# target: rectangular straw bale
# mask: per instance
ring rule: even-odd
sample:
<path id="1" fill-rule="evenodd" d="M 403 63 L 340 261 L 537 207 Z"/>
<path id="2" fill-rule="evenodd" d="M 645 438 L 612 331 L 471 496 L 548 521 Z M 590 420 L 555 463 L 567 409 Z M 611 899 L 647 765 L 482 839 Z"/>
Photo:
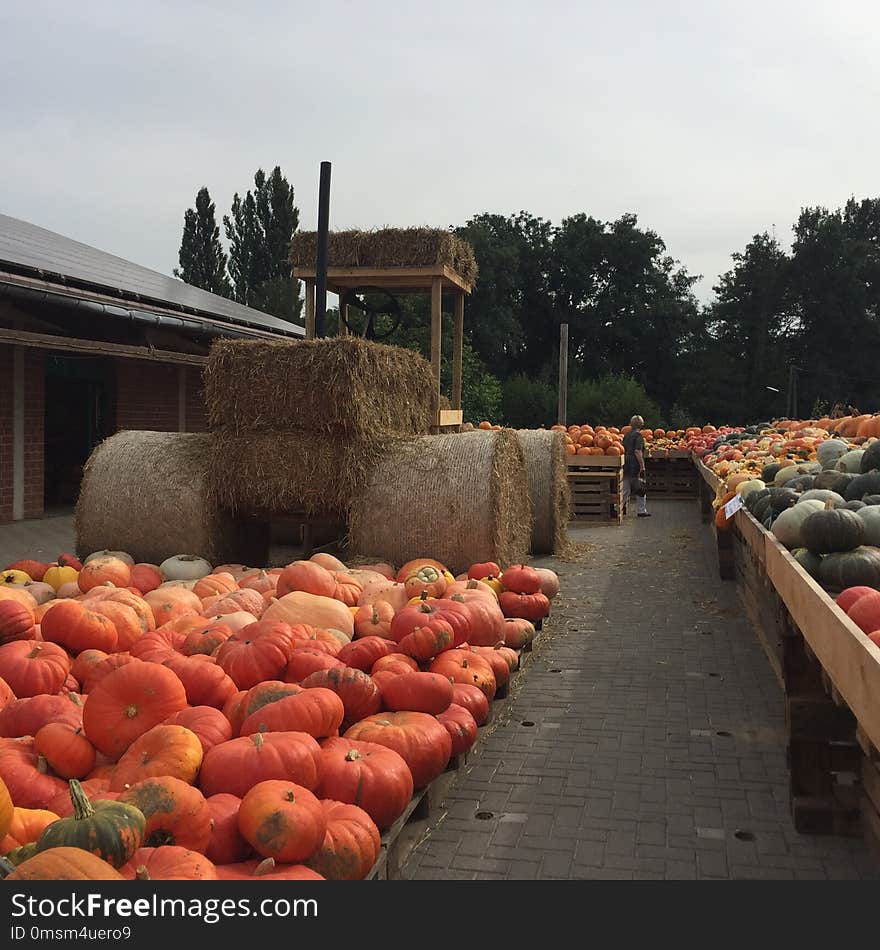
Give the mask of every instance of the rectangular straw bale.
<path id="1" fill-rule="evenodd" d="M 467 241 L 450 231 L 437 228 L 412 227 L 408 228 L 385 228 L 370 230 L 353 230 L 330 232 L 328 236 L 328 267 L 390 268 L 446 265 L 471 285 L 477 278 L 477 265 L 473 247 Z M 290 261 L 294 266 L 315 267 L 317 254 L 317 233 L 297 231 L 291 243 Z"/>
<path id="2" fill-rule="evenodd" d="M 205 395 L 210 429 L 238 432 L 304 430 L 349 438 L 371 438 L 391 434 L 422 434 L 430 431 L 434 409 L 434 386 L 430 364 L 415 351 L 351 337 L 340 337 L 298 341 L 220 340 L 213 343 L 204 373 Z"/>

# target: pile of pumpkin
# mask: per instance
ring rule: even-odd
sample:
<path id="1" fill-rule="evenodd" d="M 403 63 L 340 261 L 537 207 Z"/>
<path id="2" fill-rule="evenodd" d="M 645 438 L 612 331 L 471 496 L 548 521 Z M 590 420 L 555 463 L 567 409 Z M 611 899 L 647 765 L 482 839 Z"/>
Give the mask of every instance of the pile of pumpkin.
<path id="1" fill-rule="evenodd" d="M 752 469 L 729 474 L 717 500 L 716 527 L 723 532 L 731 526 L 723 507 L 737 495 L 742 496 L 745 508 L 786 547 L 806 571 L 828 590 L 838 591 L 857 586 L 880 588 L 880 439 L 871 439 L 855 449 L 845 440 L 828 438 L 815 443 L 815 460 L 797 462 L 793 459 L 765 464 L 757 477 Z"/>
<path id="2" fill-rule="evenodd" d="M 614 427 L 583 425 L 552 425 L 551 430 L 565 432 L 566 453 L 570 455 L 622 456 L 624 452 L 622 442 L 623 438 L 632 426 Z M 645 452 L 648 457 L 664 458 L 670 450 L 686 451 L 702 439 L 715 441 L 719 435 L 735 430 L 725 427 L 717 429 L 711 423 L 705 426 L 674 430 L 666 430 L 661 428 L 640 430 L 646 444 Z"/>
<path id="3" fill-rule="evenodd" d="M 8 567 L 0 588 L 0 874 L 13 879 L 193 879 L 240 878 L 363 879 L 377 861 L 381 834 L 401 816 L 416 790 L 425 787 L 474 742 L 498 688 L 505 684 L 559 588 L 555 573 L 525 565 L 479 564 L 455 579 L 440 562 L 424 558 L 395 569 L 384 563 L 353 569 L 325 553 L 269 571 L 231 564 L 213 568 L 201 558 L 178 556 L 159 565 L 137 564 L 123 552 L 99 552 L 82 563 L 67 555 L 52 566 L 24 560 Z"/>

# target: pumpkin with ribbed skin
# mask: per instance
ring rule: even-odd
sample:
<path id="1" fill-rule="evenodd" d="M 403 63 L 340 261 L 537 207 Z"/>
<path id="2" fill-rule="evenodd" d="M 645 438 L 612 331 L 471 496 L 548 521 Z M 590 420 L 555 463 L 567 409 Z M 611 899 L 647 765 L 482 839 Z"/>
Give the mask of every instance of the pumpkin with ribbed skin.
<path id="1" fill-rule="evenodd" d="M 221 645 L 233 635 L 233 630 L 226 624 L 215 619 L 205 618 L 200 618 L 198 624 L 187 632 L 186 637 L 179 650 L 184 656 L 201 655 L 214 655 Z"/>
<path id="2" fill-rule="evenodd" d="M 0 648 L 0 675 L 18 698 L 34 697 L 43 694 L 55 694 L 60 690 L 70 670 L 70 660 L 66 652 L 57 644 L 31 640 L 17 640 L 3 644 Z"/>
<path id="3" fill-rule="evenodd" d="M 37 852 L 61 846 L 79 847 L 103 859 L 116 868 L 121 867 L 141 845 L 145 828 L 145 816 L 135 807 L 122 803 L 110 801 L 90 802 L 76 779 L 71 779 L 70 784 L 70 794 L 74 809 L 73 817 L 62 819 L 48 826 L 37 841 Z"/>
<path id="4" fill-rule="evenodd" d="M 15 805 L 22 807 L 36 809 L 45 809 L 50 801 L 67 787 L 67 782 L 49 773 L 48 766 L 45 759 L 34 751 L 34 741 L 32 735 L 18 740 L 6 740 L 9 744 L 0 747 L 0 777 L 4 782 Z"/>
<path id="5" fill-rule="evenodd" d="M 327 823 L 321 804 L 311 791 L 293 782 L 271 780 L 261 782 L 248 791 L 240 805 L 238 819 L 240 832 L 259 855 L 288 863 L 304 862 L 317 851 L 324 839 Z"/>
<path id="6" fill-rule="evenodd" d="M 467 642 L 473 645 L 492 646 L 503 641 L 505 615 L 500 608 L 498 596 L 490 591 L 484 592 L 469 586 L 452 594 L 449 599 L 466 607 L 470 620 Z M 467 584 L 479 584 L 480 582 L 471 581 Z M 532 596 L 540 597 L 544 595 L 537 594 Z"/>
<path id="7" fill-rule="evenodd" d="M 490 705 L 485 693 L 475 685 L 464 683 L 453 683 L 453 698 L 452 703 L 466 709 L 470 712 L 478 726 L 485 724 L 488 720 L 490 712 Z"/>
<path id="8" fill-rule="evenodd" d="M 229 676 L 239 689 L 248 689 L 263 681 L 280 679 L 285 673 L 293 643 L 293 635 L 290 626 L 283 622 L 263 620 L 247 626 L 238 631 L 221 645 L 216 654 L 217 663 Z"/>
<path id="9" fill-rule="evenodd" d="M 863 586 L 855 586 L 844 589 L 836 598 L 834 602 L 847 614 L 851 608 L 863 595 L 878 593 L 874 588 Z M 880 612 L 878 612 L 878 618 L 880 618 Z"/>
<path id="10" fill-rule="evenodd" d="M 98 649 L 109 653 L 117 650 L 118 636 L 113 621 L 108 617 L 86 608 L 82 603 L 72 600 L 62 600 L 44 615 L 41 622 L 41 633 L 44 640 L 59 644 L 74 654 L 90 649 Z"/>
<path id="11" fill-rule="evenodd" d="M 311 687 L 267 705 L 248 716 L 242 724 L 240 731 L 243 736 L 258 732 L 305 732 L 317 740 L 337 733 L 345 717 L 345 709 L 342 700 L 334 691 L 321 687 Z"/>
<path id="12" fill-rule="evenodd" d="M 314 594 L 304 591 L 296 590 L 277 599 L 266 608 L 261 620 L 283 621 L 293 626 L 304 624 L 325 630 L 332 629 L 341 631 L 348 640 L 352 638 L 354 631 L 354 618 L 348 607 L 334 598 Z"/>
<path id="13" fill-rule="evenodd" d="M 79 570 L 69 566 L 50 566 L 45 573 L 42 579 L 44 583 L 48 583 L 57 591 L 62 585 L 77 582 Z"/>
<path id="14" fill-rule="evenodd" d="M 110 583 L 119 588 L 124 588 L 129 586 L 131 578 L 131 566 L 117 557 L 105 556 L 86 560 L 76 579 L 82 593 L 86 593 L 95 587 Z"/>
<path id="15" fill-rule="evenodd" d="M 488 661 L 476 654 L 459 650 L 451 650 L 438 656 L 429 666 L 429 671 L 437 673 L 450 678 L 455 683 L 464 683 L 476 686 L 484 693 L 490 702 L 494 697 L 497 687 L 494 672 Z"/>
<path id="16" fill-rule="evenodd" d="M 130 585 L 140 591 L 142 595 L 156 589 L 164 582 L 160 571 L 157 565 L 145 562 L 134 564 L 130 569 Z"/>
<path id="17" fill-rule="evenodd" d="M 385 708 L 392 711 L 414 711 L 437 715 L 445 711 L 452 704 L 453 689 L 451 681 L 440 674 L 420 671 L 399 674 L 388 680 L 381 689 L 381 698 Z"/>
<path id="18" fill-rule="evenodd" d="M 63 722 L 49 722 L 38 730 L 34 737 L 34 748 L 38 755 L 42 755 L 56 774 L 65 779 L 82 779 L 93 770 L 95 763 L 95 749 L 85 735 L 82 727 Z"/>
<path id="19" fill-rule="evenodd" d="M 75 728 L 82 726 L 83 703 L 78 694 L 63 693 L 56 695 L 40 695 L 14 700 L 0 710 L 0 737 L 14 738 L 24 736 L 34 736 L 48 722 L 68 724 Z"/>
<path id="20" fill-rule="evenodd" d="M 306 690 L 318 687 L 330 690 L 337 694 L 342 701 L 344 709 L 342 728 L 378 711 L 381 707 L 381 698 L 378 688 L 369 675 L 361 670 L 345 666 L 319 670 L 309 675 L 300 685 Z"/>
<path id="21" fill-rule="evenodd" d="M 424 597 L 438 598 L 443 596 L 447 586 L 447 580 L 443 573 L 431 565 L 425 565 L 412 572 L 403 580 L 404 587 L 409 598 Z"/>
<path id="22" fill-rule="evenodd" d="M 341 649 L 335 657 L 345 666 L 366 672 L 370 670 L 377 659 L 394 651 L 396 646 L 393 640 L 377 636 L 365 636 L 352 641 Z"/>
<path id="23" fill-rule="evenodd" d="M 201 614 L 206 617 L 223 616 L 240 612 L 248 612 L 258 619 L 262 616 L 266 606 L 263 596 L 256 591 L 249 589 L 241 589 L 219 596 L 212 596 L 204 599 Z"/>
<path id="24" fill-rule="evenodd" d="M 269 680 L 261 683 L 256 686 L 233 697 L 223 706 L 223 711 L 232 725 L 233 735 L 238 736 L 241 732 L 241 727 L 247 718 L 263 707 L 279 700 L 302 692 L 302 688 L 297 684 Z"/>
<path id="25" fill-rule="evenodd" d="M 500 577 L 502 572 L 500 566 L 494 562 L 483 562 L 472 564 L 469 568 L 466 575 L 468 579 L 472 579 L 481 580 L 487 576 L 496 577 Z"/>
<path id="26" fill-rule="evenodd" d="M 331 571 L 316 562 L 305 560 L 300 560 L 287 565 L 279 576 L 276 589 L 279 598 L 295 591 L 303 591 L 314 595 L 333 598 L 336 587 L 336 582 Z"/>
<path id="27" fill-rule="evenodd" d="M 172 776 L 193 785 L 204 757 L 200 739 L 190 730 L 183 726 L 159 724 L 134 740 L 119 760 L 110 778 L 110 791 L 123 791 L 140 781 L 157 776 Z"/>
<path id="28" fill-rule="evenodd" d="M 338 658 L 319 650 L 299 647 L 292 650 L 285 674 L 285 682 L 299 683 L 315 671 L 346 666 Z"/>
<path id="29" fill-rule="evenodd" d="M 87 736 L 96 748 L 115 761 L 122 755 L 135 739 L 182 709 L 187 705 L 186 691 L 178 676 L 164 666 L 139 661 L 122 666 L 102 679 L 88 696 L 83 713 L 83 723 Z"/>
<path id="30" fill-rule="evenodd" d="M 504 629 L 504 641 L 505 645 L 515 650 L 521 650 L 531 643 L 536 635 L 534 624 L 530 621 L 523 618 L 510 618 L 505 620 Z"/>
<path id="31" fill-rule="evenodd" d="M 378 743 L 398 752 L 410 768 L 415 789 L 425 787 L 445 769 L 450 757 L 452 745 L 450 735 L 434 716 L 418 712 L 383 712 L 363 719 L 346 730 L 344 738 Z"/>
<path id="32" fill-rule="evenodd" d="M 46 827 L 58 821 L 61 815 L 52 809 L 34 809 L 14 806 L 10 805 L 9 820 L 8 826 L 3 836 L 0 836 L 0 855 L 5 855 L 14 849 L 27 845 L 34 845 Z M 69 803 L 69 791 L 65 788 L 65 793 Z"/>
<path id="33" fill-rule="evenodd" d="M 87 669 L 82 685 L 82 692 L 88 694 L 92 692 L 104 678 L 118 669 L 131 663 L 142 662 L 128 653 L 114 653 L 95 663 Z"/>
<path id="34" fill-rule="evenodd" d="M 150 778 L 139 782 L 120 794 L 118 801 L 135 806 L 143 813 L 146 820 L 143 844 L 147 846 L 176 845 L 203 853 L 211 837 L 211 817 L 203 794 L 196 788 L 176 778 L 164 776 Z"/>
<path id="35" fill-rule="evenodd" d="M 465 644 L 458 649 L 481 656 L 492 668 L 496 683 L 496 689 L 502 687 L 508 682 L 511 670 L 507 657 L 499 652 L 499 648 L 493 647 L 473 646 Z"/>
<path id="36" fill-rule="evenodd" d="M 227 793 L 218 793 L 207 797 L 207 805 L 211 815 L 212 829 L 211 838 L 205 852 L 207 857 L 215 864 L 230 864 L 243 861 L 252 853 L 250 845 L 243 839 L 238 828 L 238 815 L 241 799 L 237 796 Z"/>
<path id="37" fill-rule="evenodd" d="M 216 746 L 232 738 L 232 727 L 226 716 L 218 709 L 208 706 L 187 707 L 165 720 L 164 725 L 182 726 L 194 733 L 201 744 L 203 755 Z"/>
<path id="38" fill-rule="evenodd" d="M 116 633 L 116 643 L 112 648 L 105 646 L 91 647 L 91 649 L 98 649 L 122 651 L 128 651 L 134 642 L 147 632 L 139 617 L 132 608 L 120 603 L 109 600 L 95 602 L 93 612 L 106 618 L 111 622 Z"/>
<path id="39" fill-rule="evenodd" d="M 117 792 L 109 792 L 109 778 L 87 778 L 80 783 L 84 793 L 92 803 L 102 800 L 115 800 L 119 797 Z M 50 801 L 47 805 L 48 810 L 55 813 L 59 818 L 73 816 L 74 809 L 70 795 L 69 788 L 66 789 Z"/>
<path id="40" fill-rule="evenodd" d="M 145 594 L 143 598 L 151 609 L 157 628 L 173 620 L 189 614 L 201 614 L 202 606 L 201 600 L 191 591 L 179 586 L 168 586 L 164 584 L 158 588 Z"/>
<path id="41" fill-rule="evenodd" d="M 14 810 L 14 805 L 5 782 L 0 778 L 0 841 L 4 838 L 8 832 L 12 822 Z"/>
<path id="42" fill-rule="evenodd" d="M 880 629 L 880 590 L 873 589 L 853 599 L 850 593 L 851 603 L 847 610 L 848 617 L 865 633 L 869 634 L 876 630 Z M 854 590 L 860 589 L 857 585 Z"/>
<path id="43" fill-rule="evenodd" d="M 220 880 L 251 880 L 260 881 L 283 880 L 325 880 L 321 875 L 302 864 L 287 864 L 277 863 L 271 857 L 262 860 L 256 859 L 224 865 L 218 865 L 216 869 Z"/>
<path id="44" fill-rule="evenodd" d="M 113 866 L 94 855 L 80 848 L 63 846 L 46 850 L 37 854 L 25 861 L 6 877 L 6 881 L 42 881 L 75 880 L 91 881 L 100 880 L 125 880 Z"/>
<path id="45" fill-rule="evenodd" d="M 361 880 L 365 878 L 377 860 L 381 846 L 380 833 L 373 819 L 362 809 L 355 805 L 322 799 L 321 804 L 326 820 L 326 831 L 322 843 L 306 862 L 308 866 L 319 873 L 327 880 Z"/>
<path id="46" fill-rule="evenodd" d="M 166 625 L 142 636 L 132 644 L 129 652 L 132 657 L 150 663 L 161 663 L 166 659 L 174 654 L 179 652 L 179 648 L 185 640 L 185 635 L 175 631 Z"/>
<path id="47" fill-rule="evenodd" d="M 377 659 L 370 670 L 371 675 L 385 671 L 390 671 L 396 674 L 419 670 L 418 662 L 411 657 L 405 654 L 399 653 L 390 653 Z"/>
<path id="48" fill-rule="evenodd" d="M 356 805 L 368 813 L 380 830 L 388 829 L 405 810 L 413 795 L 413 779 L 408 766 L 399 753 L 383 745 L 341 738 L 328 738 L 321 743 L 320 783 L 317 792 L 321 797 Z"/>
<path id="49" fill-rule="evenodd" d="M 212 658 L 202 655 L 188 657 L 177 654 L 172 654 L 163 660 L 163 665 L 170 669 L 178 676 L 186 691 L 187 702 L 191 705 L 206 705 L 221 709 L 226 701 L 237 692 L 236 684 Z"/>
<path id="50" fill-rule="evenodd" d="M 392 638 L 390 630 L 395 611 L 391 605 L 383 601 L 360 606 L 354 616 L 354 635 L 356 639 L 375 636 L 390 640 Z"/>
<path id="51" fill-rule="evenodd" d="M 505 590 L 520 594 L 534 594 L 541 591 L 541 578 L 535 569 L 526 564 L 516 564 L 508 567 L 501 576 L 500 581 Z"/>
<path id="52" fill-rule="evenodd" d="M 138 849 L 120 869 L 120 873 L 126 880 L 218 880 L 214 862 L 204 855 L 179 846 L 165 845 L 153 848 L 149 847 Z"/>
<path id="53" fill-rule="evenodd" d="M 548 599 L 541 591 L 531 594 L 525 594 L 506 591 L 499 596 L 499 605 L 505 618 L 521 618 L 535 622 L 542 619 L 550 613 L 550 604 Z"/>
<path id="54" fill-rule="evenodd" d="M 70 674 L 74 676 L 80 685 L 84 684 L 88 673 L 96 664 L 107 658 L 108 654 L 103 651 L 97 650 L 86 650 L 79 654 L 73 661 L 71 665 Z"/>
<path id="55" fill-rule="evenodd" d="M 468 709 L 453 703 L 444 711 L 437 716 L 438 720 L 446 729 L 452 741 L 452 755 L 459 755 L 467 751 L 476 741 L 478 733 L 478 727 L 475 719 Z"/>
<path id="56" fill-rule="evenodd" d="M 227 572 L 216 572 L 197 580 L 191 591 L 202 600 L 215 596 L 228 594 L 238 589 L 239 585 L 233 575 Z"/>
<path id="57" fill-rule="evenodd" d="M 155 630 L 157 625 L 151 607 L 144 597 L 135 593 L 130 589 L 121 589 L 100 587 L 92 589 L 82 600 L 83 605 L 92 610 L 96 609 L 97 604 L 119 604 L 132 610 L 137 616 L 139 625 L 143 634 Z M 119 649 L 124 649 L 120 645 Z"/>
<path id="58" fill-rule="evenodd" d="M 35 619 L 33 610 L 26 604 L 18 600 L 7 598 L 0 601 L 0 644 L 12 641 L 33 639 L 33 632 Z"/>
<path id="59" fill-rule="evenodd" d="M 431 607 L 435 611 L 434 616 L 449 623 L 453 631 L 453 647 L 458 646 L 470 640 L 472 633 L 472 622 L 473 610 L 461 598 L 452 597 L 438 599 L 431 602 Z"/>
<path id="60" fill-rule="evenodd" d="M 314 737 L 302 732 L 287 732 L 255 733 L 233 739 L 214 748 L 205 756 L 199 783 L 202 790 L 208 796 L 225 793 L 242 798 L 254 785 L 267 780 L 280 780 L 293 781 L 310 789 L 317 787 L 320 749 Z"/>

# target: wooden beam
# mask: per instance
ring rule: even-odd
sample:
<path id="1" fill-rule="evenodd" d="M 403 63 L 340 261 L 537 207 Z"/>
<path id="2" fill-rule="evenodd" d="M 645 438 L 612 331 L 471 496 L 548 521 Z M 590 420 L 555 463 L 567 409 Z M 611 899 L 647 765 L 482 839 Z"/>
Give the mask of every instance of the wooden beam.
<path id="1" fill-rule="evenodd" d="M 768 531 L 765 543 L 767 574 L 810 648 L 861 726 L 863 731 L 875 746 L 880 746 L 880 706 L 875 699 L 880 693 L 880 648 L 867 639 L 863 633 L 835 604 L 829 596 Z"/>
<path id="2" fill-rule="evenodd" d="M 465 295 L 463 291 L 455 295 L 455 302 L 453 384 L 452 405 L 453 409 L 460 410 L 462 405 L 462 374 L 463 352 L 463 336 L 465 301 Z"/>
<path id="3" fill-rule="evenodd" d="M 435 410 L 439 412 L 439 400 L 441 389 L 441 352 L 442 330 L 442 281 L 435 277 L 431 289 L 431 363 L 435 386 Z"/>
<path id="4" fill-rule="evenodd" d="M 336 292 L 334 286 L 355 286 L 367 284 L 375 287 L 394 286 L 405 286 L 427 292 L 431 289 L 434 279 L 440 278 L 446 290 L 460 289 L 469 294 L 474 286 L 446 265 L 429 265 L 431 266 L 374 268 L 362 267 L 329 267 L 327 273 L 328 289 Z M 296 266 L 292 269 L 294 277 L 303 280 L 315 280 L 315 268 L 311 266 L 305 267 Z"/>
<path id="5" fill-rule="evenodd" d="M 558 412 L 557 425 L 567 425 L 567 400 L 568 378 L 568 323 L 561 323 L 560 328 L 559 363 L 558 396 Z"/>
<path id="6" fill-rule="evenodd" d="M 127 358 L 133 358 L 160 362 L 204 366 L 208 357 L 107 342 L 60 337 L 19 330 L 9 330 L 0 328 L 0 342 L 7 342 L 27 347 Z"/>
<path id="7" fill-rule="evenodd" d="M 315 339 L 315 279 L 304 279 L 305 287 L 305 320 L 306 330 L 305 339 Z"/>

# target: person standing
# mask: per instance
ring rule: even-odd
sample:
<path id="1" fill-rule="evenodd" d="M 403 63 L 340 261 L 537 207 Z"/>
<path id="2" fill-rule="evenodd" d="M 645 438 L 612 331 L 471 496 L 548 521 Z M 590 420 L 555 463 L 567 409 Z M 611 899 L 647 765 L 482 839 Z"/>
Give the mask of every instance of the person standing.
<path id="1" fill-rule="evenodd" d="M 623 437 L 623 445 L 625 452 L 623 475 L 623 509 L 625 514 L 631 494 L 635 494 L 637 498 L 637 517 L 643 517 L 651 516 L 647 510 L 645 493 L 637 493 L 637 480 L 645 480 L 645 462 L 644 457 L 645 443 L 644 438 L 640 430 L 644 427 L 644 419 L 639 415 L 634 415 L 630 422 L 630 431 Z"/>

